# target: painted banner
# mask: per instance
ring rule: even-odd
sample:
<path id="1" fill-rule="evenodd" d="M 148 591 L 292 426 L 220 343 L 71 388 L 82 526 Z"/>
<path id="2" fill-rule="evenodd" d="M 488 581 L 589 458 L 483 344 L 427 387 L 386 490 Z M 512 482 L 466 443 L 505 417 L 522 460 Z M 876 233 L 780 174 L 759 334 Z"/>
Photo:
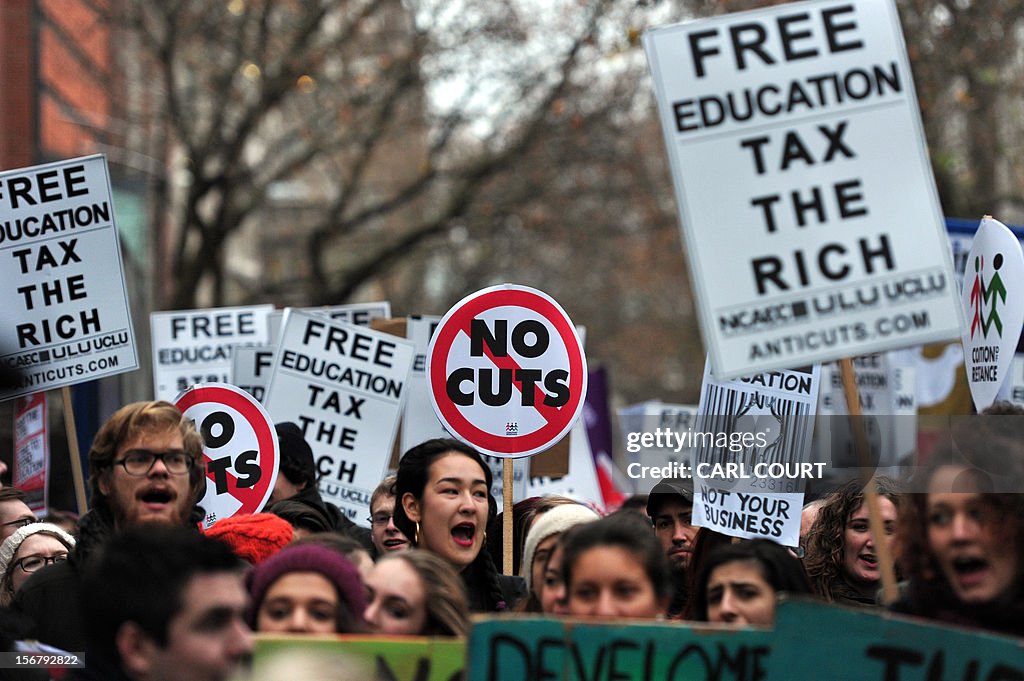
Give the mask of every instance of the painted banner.
<path id="1" fill-rule="evenodd" d="M 48 431 L 48 408 L 45 393 L 34 393 L 18 398 L 15 403 L 14 418 L 14 448 L 12 480 L 12 486 L 25 493 L 25 502 L 34 513 L 41 515 L 45 513 L 49 505 L 48 501 L 50 454 Z"/>
<path id="2" fill-rule="evenodd" d="M 720 681 L 750 681 L 763 678 L 771 650 L 772 631 L 728 628 L 688 623 L 650 624 L 618 622 L 597 623 L 591 620 L 524 618 L 478 618 L 471 631 L 468 647 L 468 681 L 531 681 L 538 679 L 565 681 L 643 681 L 716 679 Z"/>
<path id="3" fill-rule="evenodd" d="M 269 499 L 274 489 L 280 462 L 279 442 L 274 425 L 264 408 L 252 395 L 233 385 L 212 383 L 192 386 L 177 397 L 175 404 L 184 415 L 193 421 L 202 437 L 207 489 L 199 503 L 206 513 L 203 524 L 205 529 L 228 517 L 259 512 Z"/>
<path id="4" fill-rule="evenodd" d="M 466 642 L 452 638 L 341 636 L 279 636 L 258 633 L 254 638 L 252 669 L 251 678 L 256 679 L 379 679 L 383 681 L 461 681 L 466 659 Z M 340 678 L 339 673 L 348 673 Z"/>
<path id="5" fill-rule="evenodd" d="M 265 345 L 269 343 L 268 315 L 274 311 L 273 305 L 250 306 L 163 312 L 155 312 L 150 315 L 153 355 L 154 394 L 156 399 L 173 401 L 178 394 L 192 385 L 204 383 L 232 383 L 232 359 L 234 347 L 242 345 Z"/>
<path id="6" fill-rule="evenodd" d="M 407 381 L 414 354 L 412 342 L 360 326 L 334 321 L 322 315 L 288 309 L 285 315 L 278 348 L 264 404 L 275 422 L 289 421 L 298 424 L 313 450 L 320 478 L 319 489 L 324 499 L 336 505 L 353 521 L 365 525 L 369 512 L 370 496 L 383 477 L 390 458 L 406 394 Z"/>
<path id="7" fill-rule="evenodd" d="M 0 400 L 97 379 L 137 369 L 138 361 L 123 268 L 106 157 L 95 155 L 0 173 L 0 262 L 0 286 L 8 302 L 0 312 L 0 363 L 10 371 L 20 373 L 17 387 L 0 391 Z"/>
<path id="8" fill-rule="evenodd" d="M 959 337 L 961 316 L 950 254 L 897 11 L 892 0 L 820 0 L 713 17 L 650 30 L 643 36 L 673 177 L 682 232 L 694 282 L 703 335 L 716 378 L 722 379 Z"/>
<path id="9" fill-rule="evenodd" d="M 582 342 L 568 315 L 549 295 L 528 287 L 507 284 L 484 289 L 468 296 L 451 308 L 438 325 L 430 344 L 427 379 L 435 412 L 448 431 L 486 453 L 502 457 L 530 456 L 545 450 L 565 436 L 578 418 L 584 405 L 588 375 Z"/>
<path id="10" fill-rule="evenodd" d="M 771 656 L 767 661 L 767 681 L 783 681 L 793 679 L 827 679 L 831 681 L 918 681 L 945 679 L 969 680 L 1024 679 L 1024 652 L 1019 639 L 988 634 L 979 631 L 942 626 L 922 620 L 911 620 L 865 608 L 849 608 L 795 600 L 780 602 L 777 609 Z"/>
<path id="11" fill-rule="evenodd" d="M 980 411 L 992 404 L 1008 381 L 1011 365 L 1024 325 L 1024 254 L 1016 236 L 1002 223 L 986 215 L 981 222 L 968 255 L 962 295 L 965 320 L 962 337 L 968 382 L 976 409 Z"/>

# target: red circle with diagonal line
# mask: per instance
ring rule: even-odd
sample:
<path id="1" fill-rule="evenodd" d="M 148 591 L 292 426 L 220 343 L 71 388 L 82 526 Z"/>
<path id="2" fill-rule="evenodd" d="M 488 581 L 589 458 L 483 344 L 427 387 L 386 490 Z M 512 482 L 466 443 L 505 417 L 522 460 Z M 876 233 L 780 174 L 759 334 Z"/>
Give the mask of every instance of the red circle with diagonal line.
<path id="1" fill-rule="evenodd" d="M 552 297 L 534 288 L 507 284 L 480 290 L 457 303 L 440 321 L 430 342 L 426 375 L 435 412 L 449 432 L 486 453 L 501 457 L 525 457 L 543 451 L 562 439 L 581 413 L 587 389 L 587 367 L 581 341 L 570 318 Z"/>
<path id="2" fill-rule="evenodd" d="M 207 529 L 218 521 L 236 514 L 255 513 L 262 509 L 273 491 L 278 471 L 280 458 L 278 438 L 272 421 L 262 405 L 244 390 L 230 384 L 209 383 L 194 385 L 177 396 L 175 404 L 185 417 L 193 420 L 202 435 L 204 424 L 210 424 L 210 437 L 204 436 L 203 448 L 207 487 L 200 503 L 207 515 L 202 526 Z"/>

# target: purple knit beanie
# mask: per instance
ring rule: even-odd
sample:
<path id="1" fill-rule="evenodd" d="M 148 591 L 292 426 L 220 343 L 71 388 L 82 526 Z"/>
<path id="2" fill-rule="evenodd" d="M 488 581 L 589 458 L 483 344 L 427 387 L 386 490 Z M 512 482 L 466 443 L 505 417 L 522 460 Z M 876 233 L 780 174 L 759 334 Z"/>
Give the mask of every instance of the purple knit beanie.
<path id="1" fill-rule="evenodd" d="M 255 630 L 257 614 L 264 598 L 271 585 L 284 575 L 295 572 L 314 572 L 324 576 L 335 586 L 339 596 L 357 622 L 361 622 L 367 605 L 364 585 L 357 569 L 347 558 L 335 550 L 322 546 L 310 544 L 286 547 L 256 567 L 248 574 L 246 582 L 251 598 L 250 608 L 247 619 L 250 626 Z"/>

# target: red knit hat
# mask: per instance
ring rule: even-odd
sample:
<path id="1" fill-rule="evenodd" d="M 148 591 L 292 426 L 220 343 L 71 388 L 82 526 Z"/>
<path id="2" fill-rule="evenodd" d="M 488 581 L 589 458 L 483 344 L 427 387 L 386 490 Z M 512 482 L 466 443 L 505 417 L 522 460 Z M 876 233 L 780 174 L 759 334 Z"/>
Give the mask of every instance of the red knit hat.
<path id="1" fill-rule="evenodd" d="M 236 555 L 254 565 L 258 565 L 275 554 L 293 540 L 293 527 L 289 522 L 271 513 L 235 515 L 221 520 L 205 531 L 206 535 L 223 541 L 230 545 Z"/>

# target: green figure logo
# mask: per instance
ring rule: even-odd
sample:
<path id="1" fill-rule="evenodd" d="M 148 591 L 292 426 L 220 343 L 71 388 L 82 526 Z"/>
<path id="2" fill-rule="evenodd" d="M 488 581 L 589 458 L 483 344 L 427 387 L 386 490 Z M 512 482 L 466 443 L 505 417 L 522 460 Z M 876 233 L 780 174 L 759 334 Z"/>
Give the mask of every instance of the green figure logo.
<path id="1" fill-rule="evenodd" d="M 999 300 L 1005 306 L 1007 291 L 999 273 L 1003 260 L 1002 254 L 996 254 L 993 259 L 993 266 L 995 271 L 987 284 L 982 287 L 984 305 L 990 305 L 988 315 L 982 321 L 983 336 L 987 337 L 989 329 L 994 325 L 999 336 L 1001 339 L 1003 329 L 998 310 Z"/>

